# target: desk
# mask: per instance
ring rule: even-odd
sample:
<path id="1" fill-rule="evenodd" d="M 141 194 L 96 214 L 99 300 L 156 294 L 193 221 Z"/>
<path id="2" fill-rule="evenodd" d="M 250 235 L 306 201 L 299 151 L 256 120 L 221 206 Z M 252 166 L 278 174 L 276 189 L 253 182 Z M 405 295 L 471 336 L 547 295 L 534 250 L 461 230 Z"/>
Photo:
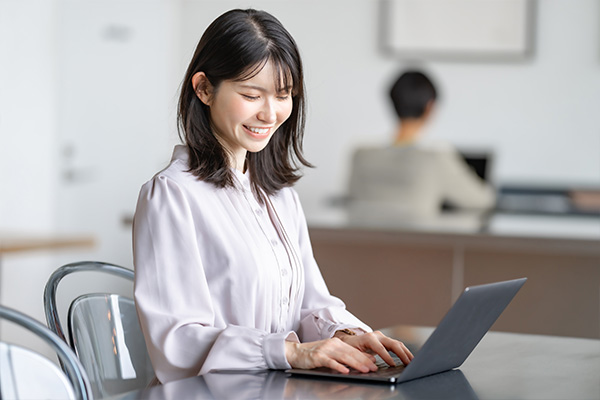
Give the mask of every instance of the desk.
<path id="1" fill-rule="evenodd" d="M 1 292 L 3 262 L 2 261 L 3 256 L 7 254 L 15 254 L 24 252 L 44 250 L 56 250 L 72 248 L 92 247 L 95 242 L 93 238 L 86 236 L 46 235 L 0 232 L 0 290 Z"/>
<path id="2" fill-rule="evenodd" d="M 56 235 L 50 236 L 34 235 L 16 234 L 0 233 L 0 257 L 4 254 L 38 250 L 52 250 L 76 247 L 90 247 L 94 245 L 94 240 L 89 237 L 72 237 Z"/>
<path id="3" fill-rule="evenodd" d="M 226 373 L 213 373 L 198 377 L 194 377 L 139 391 L 129 393 L 113 398 L 121 400 L 147 399 L 153 400 L 206 399 L 418 399 L 426 398 L 485 399 L 600 399 L 600 340 L 495 332 L 489 332 L 460 369 L 396 385 L 355 382 L 351 381 L 292 377 L 280 371 Z M 431 328 L 400 326 L 384 330 L 387 334 L 401 338 L 418 348 L 431 333 Z"/>

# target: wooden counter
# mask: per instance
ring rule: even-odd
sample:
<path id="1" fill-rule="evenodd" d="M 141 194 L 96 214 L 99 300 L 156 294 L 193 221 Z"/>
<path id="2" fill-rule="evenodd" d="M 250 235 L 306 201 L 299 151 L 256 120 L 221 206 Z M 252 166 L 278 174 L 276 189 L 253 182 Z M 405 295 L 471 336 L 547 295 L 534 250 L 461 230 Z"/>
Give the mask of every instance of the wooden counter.
<path id="1" fill-rule="evenodd" d="M 16 253 L 28 251 L 43 250 L 53 250 L 69 248 L 90 247 L 94 246 L 94 238 L 86 236 L 72 236 L 54 235 L 50 236 L 36 235 L 0 233 L 0 255 L 10 253 Z"/>
<path id="2" fill-rule="evenodd" d="M 348 308 L 359 317 L 374 328 L 394 325 L 399 323 L 434 326 L 438 323 L 465 286 L 527 276 L 529 280 L 511 304 L 510 311 L 503 314 L 494 326 L 494 330 L 592 338 L 600 338 L 600 240 L 595 237 L 595 227 L 589 235 L 574 236 L 517 234 L 490 232 L 440 232 L 383 228 L 364 228 L 344 226 L 322 226 L 309 220 L 310 232 L 315 256 L 331 292 L 345 301 Z"/>

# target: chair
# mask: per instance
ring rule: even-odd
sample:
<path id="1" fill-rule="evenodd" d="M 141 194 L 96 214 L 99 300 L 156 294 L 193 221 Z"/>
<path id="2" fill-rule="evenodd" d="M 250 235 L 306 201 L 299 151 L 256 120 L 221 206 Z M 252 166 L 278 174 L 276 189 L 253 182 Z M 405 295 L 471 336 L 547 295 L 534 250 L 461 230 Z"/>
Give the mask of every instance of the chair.
<path id="1" fill-rule="evenodd" d="M 21 326 L 41 338 L 55 350 L 67 374 L 63 373 L 57 365 L 41 355 L 29 349 L 0 341 L 0 399 L 67 399 L 92 400 L 93 396 L 90 389 L 90 382 L 77 357 L 70 347 L 49 329 L 39 322 L 21 312 L 0 305 L 0 318 L 8 320 Z"/>
<path id="2" fill-rule="evenodd" d="M 144 338 L 140 328 L 133 299 L 118 295 L 103 293 L 88 293 L 80 296 L 72 301 L 67 314 L 68 342 L 79 358 L 90 379 L 93 393 L 97 398 L 107 397 L 142 388 L 148 385 L 154 377 L 154 372 L 148 355 Z M 91 261 L 67 264 L 57 269 L 47 281 L 44 293 L 44 304 L 48 325 L 58 336 L 67 341 L 60 321 L 56 303 L 57 288 L 62 278 L 74 272 L 94 271 L 107 273 L 133 280 L 134 273 L 129 269 L 112 264 Z"/>

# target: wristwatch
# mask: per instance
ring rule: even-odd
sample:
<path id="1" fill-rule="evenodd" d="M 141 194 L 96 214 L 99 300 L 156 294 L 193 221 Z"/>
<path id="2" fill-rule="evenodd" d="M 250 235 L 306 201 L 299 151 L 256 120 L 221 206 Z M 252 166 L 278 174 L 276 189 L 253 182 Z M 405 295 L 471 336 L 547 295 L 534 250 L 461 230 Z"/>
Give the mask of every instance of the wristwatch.
<path id="1" fill-rule="evenodd" d="M 338 330 L 335 332 L 340 332 L 344 333 L 351 336 L 353 336 L 357 334 L 353 331 L 347 328 L 344 329 Z"/>

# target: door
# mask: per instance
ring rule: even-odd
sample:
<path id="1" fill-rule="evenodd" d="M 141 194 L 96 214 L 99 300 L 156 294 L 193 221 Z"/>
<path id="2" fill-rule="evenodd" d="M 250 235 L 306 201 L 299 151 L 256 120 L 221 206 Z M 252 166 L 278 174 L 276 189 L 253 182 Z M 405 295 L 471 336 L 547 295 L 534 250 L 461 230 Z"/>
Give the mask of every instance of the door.
<path id="1" fill-rule="evenodd" d="M 177 13 L 178 2 L 156 1 L 100 1 L 58 1 L 58 22 L 57 45 L 58 56 L 59 152 L 59 180 L 57 222 L 60 231 L 71 233 L 88 233 L 95 236 L 97 244 L 93 252 L 85 257 L 132 267 L 130 222 L 140 186 L 169 161 L 172 144 L 176 139 L 175 113 L 177 90 L 176 63 L 178 50 Z"/>

